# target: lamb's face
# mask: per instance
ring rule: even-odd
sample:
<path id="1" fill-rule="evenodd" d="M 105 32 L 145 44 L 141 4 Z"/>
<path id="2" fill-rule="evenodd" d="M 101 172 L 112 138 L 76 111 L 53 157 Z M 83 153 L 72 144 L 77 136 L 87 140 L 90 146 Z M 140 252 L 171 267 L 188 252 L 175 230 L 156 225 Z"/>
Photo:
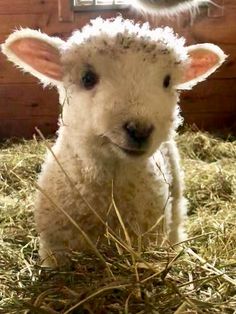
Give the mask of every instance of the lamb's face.
<path id="1" fill-rule="evenodd" d="M 82 145 L 91 154 L 100 154 L 124 158 L 144 158 L 152 155 L 161 143 L 168 139 L 169 134 L 173 129 L 172 125 L 177 120 L 177 111 L 176 107 L 178 95 L 174 87 L 181 74 L 181 67 L 167 50 L 160 46 L 151 53 L 130 49 L 124 50 L 104 49 L 96 50 L 92 45 L 90 49 L 78 47 L 66 52 L 63 58 L 65 72 L 64 85 L 66 92 L 67 101 L 64 101 L 65 94 L 62 92 L 61 100 L 64 104 L 63 109 L 63 131 L 67 133 L 69 138 L 80 150 Z"/>

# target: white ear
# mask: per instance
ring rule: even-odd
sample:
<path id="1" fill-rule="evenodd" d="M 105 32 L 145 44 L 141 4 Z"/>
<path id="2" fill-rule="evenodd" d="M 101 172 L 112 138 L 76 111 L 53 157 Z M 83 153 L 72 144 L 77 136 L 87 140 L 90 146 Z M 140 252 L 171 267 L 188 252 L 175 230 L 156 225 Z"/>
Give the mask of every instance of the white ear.
<path id="1" fill-rule="evenodd" d="M 45 85 L 51 84 L 54 85 L 58 85 L 62 78 L 62 67 L 60 57 L 60 49 L 64 43 L 64 41 L 60 39 L 55 37 L 51 37 L 38 31 L 29 29 L 23 29 L 16 31 L 8 37 L 4 44 L 1 45 L 2 51 L 7 57 L 7 58 L 24 71 L 30 73 L 36 77 Z"/>
<path id="2" fill-rule="evenodd" d="M 222 50 L 218 46 L 211 44 L 199 44 L 193 45 L 188 47 L 189 62 L 186 66 L 185 71 L 184 69 L 183 79 L 181 83 L 177 85 L 177 89 L 191 89 L 195 85 L 200 82 L 204 80 L 216 70 L 225 60 L 226 56 Z"/>

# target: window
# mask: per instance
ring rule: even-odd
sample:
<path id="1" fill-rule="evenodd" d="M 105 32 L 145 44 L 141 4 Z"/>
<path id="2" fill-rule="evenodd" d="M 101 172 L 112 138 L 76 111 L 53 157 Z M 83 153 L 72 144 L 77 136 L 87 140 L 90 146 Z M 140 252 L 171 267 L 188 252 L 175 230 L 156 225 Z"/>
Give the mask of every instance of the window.
<path id="1" fill-rule="evenodd" d="M 82 11 L 97 10 L 112 9 L 125 8 L 129 6 L 130 0 L 72 0 L 74 12 L 75 11 Z"/>

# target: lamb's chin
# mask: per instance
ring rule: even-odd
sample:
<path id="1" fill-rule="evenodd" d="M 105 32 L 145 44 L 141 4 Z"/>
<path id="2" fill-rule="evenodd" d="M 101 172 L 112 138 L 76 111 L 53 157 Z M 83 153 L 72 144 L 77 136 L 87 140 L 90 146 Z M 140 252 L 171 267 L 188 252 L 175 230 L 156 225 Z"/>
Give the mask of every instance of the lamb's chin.
<path id="1" fill-rule="evenodd" d="M 109 146 L 112 156 L 118 158 L 118 160 L 123 160 L 129 162 L 136 161 L 134 162 L 142 161 L 148 159 L 150 154 L 147 154 L 150 152 L 147 150 L 143 150 L 133 149 L 128 147 L 124 147 L 113 143 L 110 143 Z"/>

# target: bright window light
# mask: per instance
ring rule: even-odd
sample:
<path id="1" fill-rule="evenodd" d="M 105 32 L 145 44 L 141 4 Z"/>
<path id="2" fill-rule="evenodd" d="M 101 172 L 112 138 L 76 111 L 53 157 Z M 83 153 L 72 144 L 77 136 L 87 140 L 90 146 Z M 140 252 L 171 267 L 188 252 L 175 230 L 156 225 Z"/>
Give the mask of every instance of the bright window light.
<path id="1" fill-rule="evenodd" d="M 106 9 L 123 8 L 127 7 L 130 3 L 130 0 L 73 0 L 73 8 L 76 10 L 80 11 L 87 10 Z"/>

